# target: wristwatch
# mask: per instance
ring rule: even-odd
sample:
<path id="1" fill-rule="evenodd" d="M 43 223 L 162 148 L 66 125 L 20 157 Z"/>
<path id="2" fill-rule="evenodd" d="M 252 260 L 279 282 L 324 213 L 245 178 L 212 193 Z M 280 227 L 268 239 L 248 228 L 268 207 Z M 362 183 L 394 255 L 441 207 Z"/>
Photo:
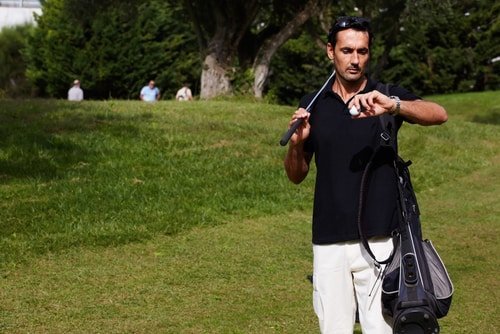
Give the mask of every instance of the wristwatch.
<path id="1" fill-rule="evenodd" d="M 395 100 L 396 104 L 396 105 L 395 109 L 390 111 L 389 113 L 394 116 L 398 115 L 400 111 L 400 106 L 401 102 L 399 97 L 397 96 L 390 96 L 390 100 L 391 99 Z"/>

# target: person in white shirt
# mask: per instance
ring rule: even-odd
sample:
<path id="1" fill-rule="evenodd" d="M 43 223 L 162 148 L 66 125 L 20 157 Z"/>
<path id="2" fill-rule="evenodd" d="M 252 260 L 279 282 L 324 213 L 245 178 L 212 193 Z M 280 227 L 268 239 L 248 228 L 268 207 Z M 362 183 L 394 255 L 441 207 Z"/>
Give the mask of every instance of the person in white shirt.
<path id="1" fill-rule="evenodd" d="M 178 90 L 176 96 L 176 100 L 181 101 L 189 101 L 193 100 L 192 93 L 188 85 L 184 83 L 183 87 Z"/>
<path id="2" fill-rule="evenodd" d="M 73 85 L 68 91 L 68 100 L 71 101 L 82 101 L 84 98 L 83 90 L 80 87 L 80 81 L 78 80 L 74 80 Z"/>

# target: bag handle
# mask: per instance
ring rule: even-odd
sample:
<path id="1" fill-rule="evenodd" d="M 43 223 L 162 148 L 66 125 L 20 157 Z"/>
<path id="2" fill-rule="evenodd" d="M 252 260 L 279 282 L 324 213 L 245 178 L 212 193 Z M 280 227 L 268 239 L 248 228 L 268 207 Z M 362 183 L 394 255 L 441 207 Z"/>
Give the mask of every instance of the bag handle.
<path id="1" fill-rule="evenodd" d="M 396 131 L 395 116 L 384 113 L 379 118 L 381 126 L 380 143 L 374 151 L 362 174 L 359 201 L 357 223 L 361 242 L 368 253 L 378 265 L 387 264 L 391 261 L 394 255 L 394 249 L 386 260 L 378 260 L 370 248 L 367 238 L 363 231 L 362 225 L 363 217 L 363 211 L 368 180 L 371 172 L 373 162 L 376 156 L 382 149 L 387 148 L 391 149 L 395 158 L 394 161 L 394 167 L 396 170 L 396 174 L 398 173 L 395 165 L 395 161 L 397 156 Z M 388 96 L 390 95 L 389 90 L 389 85 L 378 82 L 375 89 Z M 398 210 L 400 205 L 398 201 Z"/>

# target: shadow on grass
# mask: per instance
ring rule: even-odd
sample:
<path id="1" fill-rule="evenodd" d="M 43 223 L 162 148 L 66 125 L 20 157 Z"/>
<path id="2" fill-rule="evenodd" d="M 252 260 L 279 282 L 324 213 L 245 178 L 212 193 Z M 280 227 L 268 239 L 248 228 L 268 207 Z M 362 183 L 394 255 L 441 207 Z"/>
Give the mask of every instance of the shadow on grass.
<path id="1" fill-rule="evenodd" d="M 0 219 L 1 240 L 0 245 L 0 268 L 7 263 L 19 263 L 32 254 L 40 254 L 83 245 L 104 246 L 131 242 L 147 238 L 151 232 L 143 227 L 143 222 L 136 216 L 128 218 L 124 224 L 120 219 L 128 208 L 121 203 L 135 203 L 142 198 L 134 195 L 139 186 L 130 186 L 125 182 L 119 184 L 122 188 L 121 199 L 114 200 L 117 184 L 105 185 L 96 190 L 94 175 L 85 180 L 86 175 L 94 173 L 93 165 L 105 166 L 99 171 L 105 175 L 109 168 L 106 164 L 122 154 L 122 146 L 135 141 L 141 134 L 141 125 L 154 115 L 149 112 L 115 112 L 109 104 L 97 103 L 72 104 L 66 101 L 46 100 L 26 101 L 0 101 L 0 185 L 6 185 L 0 193 L 4 207 Z M 43 183 L 51 183 L 46 192 L 42 187 Z"/>
<path id="2" fill-rule="evenodd" d="M 484 124 L 500 125 L 500 112 L 494 111 L 486 114 L 477 115 L 472 118 L 472 122 Z"/>
<path id="3" fill-rule="evenodd" d="M 106 133 L 113 136 L 134 137 L 138 132 L 137 117 L 142 119 L 153 116 L 149 113 L 142 115 L 122 115 L 104 110 L 94 111 L 88 110 L 93 106 L 78 104 L 72 104 L 60 101 L 35 100 L 26 102 L 20 101 L 1 101 L 2 109 L 0 113 L 0 184 L 16 178 L 33 178 L 45 180 L 57 178 L 70 167 L 85 161 L 96 153 L 95 149 L 74 138 L 81 135 L 87 136 L 96 131 L 106 128 Z"/>

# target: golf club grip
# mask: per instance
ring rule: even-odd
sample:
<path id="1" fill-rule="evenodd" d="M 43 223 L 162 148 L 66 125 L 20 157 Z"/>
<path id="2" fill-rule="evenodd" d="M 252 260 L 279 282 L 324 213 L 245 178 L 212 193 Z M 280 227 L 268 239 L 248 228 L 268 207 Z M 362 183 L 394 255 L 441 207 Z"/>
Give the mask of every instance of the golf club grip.
<path id="1" fill-rule="evenodd" d="M 288 130 L 282 137 L 280 141 L 280 145 L 283 146 L 287 145 L 288 142 L 293 134 L 302 123 L 304 119 L 305 118 L 299 118 L 301 119 L 297 119 Z"/>
<path id="2" fill-rule="evenodd" d="M 280 145 L 283 146 L 287 145 L 288 142 L 293 134 L 302 123 L 304 120 L 304 118 L 300 118 L 292 124 L 292 125 L 288 130 L 282 137 L 280 141 Z M 318 97 L 335 75 L 335 69 L 330 76 L 320 89 L 312 99 L 307 106 L 306 109 L 307 112 L 310 112 L 313 105 Z"/>

